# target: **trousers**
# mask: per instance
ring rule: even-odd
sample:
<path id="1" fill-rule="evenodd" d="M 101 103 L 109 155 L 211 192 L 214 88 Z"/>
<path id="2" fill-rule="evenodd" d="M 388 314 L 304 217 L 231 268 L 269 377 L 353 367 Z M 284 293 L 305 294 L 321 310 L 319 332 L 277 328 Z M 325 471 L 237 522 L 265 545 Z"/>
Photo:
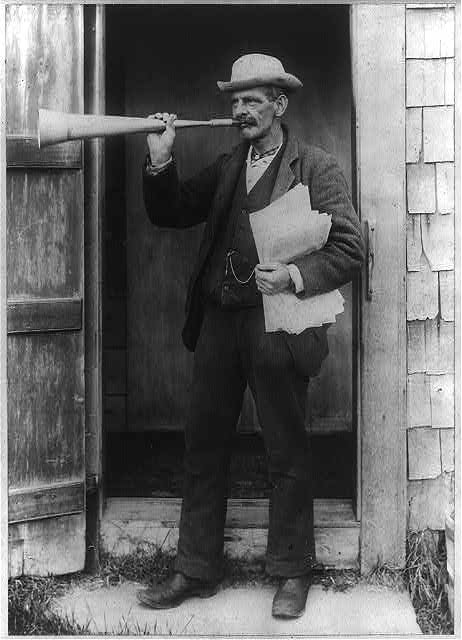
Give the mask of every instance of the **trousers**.
<path id="1" fill-rule="evenodd" d="M 175 569 L 190 577 L 211 581 L 218 581 L 223 575 L 224 534 L 232 437 L 241 411 L 244 392 L 248 384 L 254 398 L 265 446 L 270 486 L 268 539 L 266 554 L 266 570 L 271 576 L 294 577 L 308 573 L 315 563 L 310 439 L 305 428 L 305 412 L 306 394 L 309 377 L 317 373 L 328 351 L 325 327 L 308 329 L 299 335 L 290 335 L 284 332 L 266 333 L 262 306 L 228 311 L 212 304 L 206 307 L 202 328 L 195 352 L 189 413 L 185 429 L 184 487 Z"/>

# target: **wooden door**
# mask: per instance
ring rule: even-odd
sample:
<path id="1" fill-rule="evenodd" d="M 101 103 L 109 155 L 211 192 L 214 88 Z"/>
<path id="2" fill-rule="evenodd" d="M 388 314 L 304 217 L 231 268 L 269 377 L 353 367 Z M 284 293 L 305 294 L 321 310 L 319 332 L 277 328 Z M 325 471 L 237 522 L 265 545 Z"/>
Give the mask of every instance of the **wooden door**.
<path id="1" fill-rule="evenodd" d="M 187 9 L 152 5 L 147 8 L 117 9 L 123 16 L 123 23 L 137 34 L 137 47 L 126 47 L 122 69 L 126 114 L 143 115 L 159 110 L 173 111 L 186 118 L 205 118 L 229 113 L 229 98 L 219 93 L 215 80 L 228 78 L 233 60 L 244 52 L 257 50 L 279 55 L 288 69 L 302 79 L 305 88 L 290 99 L 287 122 L 296 135 L 335 154 L 351 186 L 351 80 L 348 7 L 290 6 L 192 6 Z M 195 258 L 202 229 L 175 231 L 155 229 L 148 220 L 143 206 L 140 167 L 147 147 L 143 136 L 126 139 L 127 281 L 128 349 L 127 391 L 128 395 L 127 430 L 179 429 L 186 419 L 192 359 L 181 343 L 185 291 Z M 331 354 L 324 364 L 320 377 L 312 381 L 308 397 L 307 427 L 320 432 L 351 431 L 353 427 L 353 317 L 354 297 L 349 284 L 342 291 L 346 300 L 345 311 L 329 331 Z M 178 132 L 176 150 L 177 165 L 183 178 L 192 174 L 239 140 L 234 130 Z M 255 409 L 248 393 L 241 416 L 240 430 L 251 431 L 257 427 Z M 176 41 L 189 44 L 185 46 L 170 47 L 172 33 Z M 265 25 L 261 30 L 255 29 L 256 24 Z"/>
<path id="2" fill-rule="evenodd" d="M 83 8 L 76 5 L 32 5 L 9 5 L 6 9 L 7 230 L 8 422 L 8 473 L 9 565 L 10 575 L 62 573 L 83 569 L 85 557 L 84 354 L 84 336 L 82 320 L 83 290 L 83 169 L 81 142 L 67 143 L 39 151 L 37 145 L 37 109 L 41 106 L 68 112 L 83 112 Z"/>

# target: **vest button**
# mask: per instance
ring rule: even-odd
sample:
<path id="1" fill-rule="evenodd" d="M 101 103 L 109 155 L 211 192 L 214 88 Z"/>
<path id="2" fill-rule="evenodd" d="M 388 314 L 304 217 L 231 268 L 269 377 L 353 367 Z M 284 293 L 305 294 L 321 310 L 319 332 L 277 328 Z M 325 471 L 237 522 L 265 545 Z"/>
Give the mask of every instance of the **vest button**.
<path id="1" fill-rule="evenodd" d="M 246 209 L 242 209 L 242 214 L 245 215 L 247 214 L 247 210 Z"/>

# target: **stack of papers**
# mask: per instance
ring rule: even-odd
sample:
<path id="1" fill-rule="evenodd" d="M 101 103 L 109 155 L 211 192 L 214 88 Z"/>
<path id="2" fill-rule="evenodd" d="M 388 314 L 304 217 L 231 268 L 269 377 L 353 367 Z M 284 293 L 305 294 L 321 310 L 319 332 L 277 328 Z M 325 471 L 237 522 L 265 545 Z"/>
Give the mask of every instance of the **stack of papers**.
<path id="1" fill-rule="evenodd" d="M 300 184 L 266 207 L 250 215 L 250 222 L 259 257 L 260 263 L 276 262 L 289 263 L 297 258 L 322 248 L 326 243 L 331 226 L 331 215 L 312 210 L 308 187 Z M 344 301 L 340 291 L 336 290 L 320 295 L 301 299 L 289 291 L 273 295 L 263 295 L 263 302 L 266 332 L 281 331 L 298 334 L 307 328 L 335 322 L 335 315 L 344 311 Z"/>

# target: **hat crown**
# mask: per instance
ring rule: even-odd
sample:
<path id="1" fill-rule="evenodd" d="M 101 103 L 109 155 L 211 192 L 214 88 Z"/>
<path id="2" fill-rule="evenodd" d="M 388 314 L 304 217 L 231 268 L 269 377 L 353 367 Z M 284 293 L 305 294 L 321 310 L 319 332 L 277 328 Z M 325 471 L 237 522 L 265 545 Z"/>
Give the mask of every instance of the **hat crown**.
<path id="1" fill-rule="evenodd" d="M 254 87 L 264 85 L 273 85 L 278 86 L 287 91 L 291 91 L 299 88 L 303 86 L 302 82 L 295 76 L 285 71 L 281 61 L 275 57 L 259 53 L 250 53 L 242 56 L 236 60 L 232 66 L 231 77 L 231 81 L 217 81 L 217 85 L 221 91 L 234 91 L 253 88 Z"/>
<path id="2" fill-rule="evenodd" d="M 271 56 L 263 54 L 246 54 L 235 61 L 232 67 L 231 82 L 239 81 L 256 76 L 267 75 L 276 75 L 285 74 L 284 68 L 280 60 Z"/>

